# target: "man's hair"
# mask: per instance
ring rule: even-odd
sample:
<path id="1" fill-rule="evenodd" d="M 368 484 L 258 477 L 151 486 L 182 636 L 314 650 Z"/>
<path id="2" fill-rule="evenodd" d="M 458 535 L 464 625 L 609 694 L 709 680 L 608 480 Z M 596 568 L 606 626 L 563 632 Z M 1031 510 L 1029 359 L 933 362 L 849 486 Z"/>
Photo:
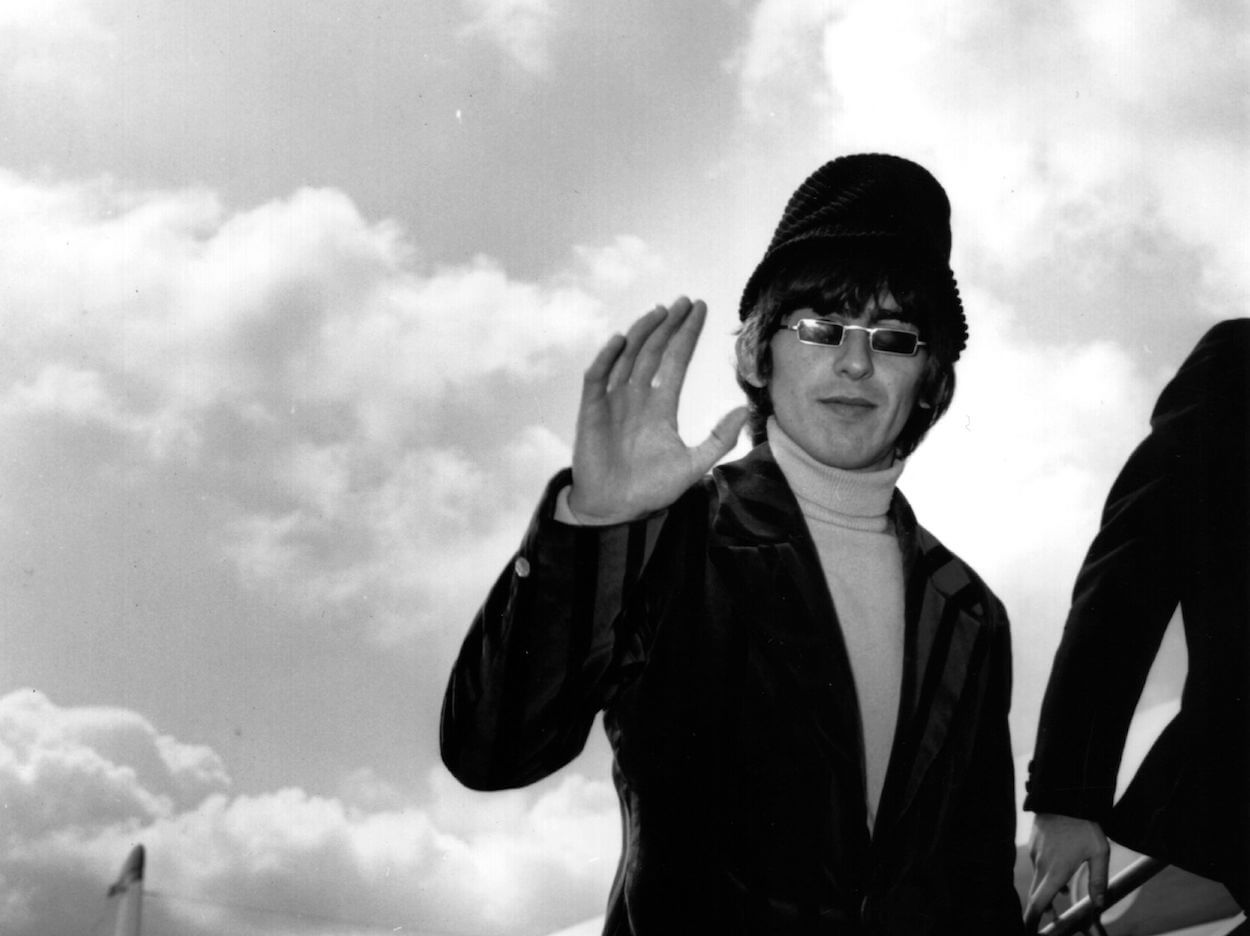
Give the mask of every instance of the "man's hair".
<path id="1" fill-rule="evenodd" d="M 760 444 L 766 439 L 766 423 L 773 410 L 769 386 L 772 369 L 771 341 L 786 314 L 808 305 L 820 310 L 860 310 L 889 291 L 902 310 L 893 316 L 916 326 L 929 352 L 912 411 L 894 445 L 899 458 L 908 457 L 949 406 L 955 389 L 954 363 L 963 345 L 962 315 L 956 319 L 950 311 L 959 307 L 958 291 L 949 269 L 944 265 L 909 263 L 892 252 L 864 249 L 838 254 L 828 242 L 796 246 L 776 260 L 745 318 L 736 338 L 737 380 L 747 396 L 750 410 L 749 427 L 753 444 Z M 755 387 L 752 377 L 765 385 Z"/>

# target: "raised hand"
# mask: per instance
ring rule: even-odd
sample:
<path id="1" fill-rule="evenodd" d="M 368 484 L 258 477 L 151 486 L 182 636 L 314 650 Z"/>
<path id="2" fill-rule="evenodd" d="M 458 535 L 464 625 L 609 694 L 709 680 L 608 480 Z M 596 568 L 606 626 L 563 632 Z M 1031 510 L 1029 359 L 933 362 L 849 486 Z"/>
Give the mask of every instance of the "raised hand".
<path id="1" fill-rule="evenodd" d="M 1027 933 L 1035 933 L 1043 915 L 1050 907 L 1056 895 L 1067 887 L 1073 876 L 1082 865 L 1088 864 L 1090 897 L 1093 904 L 1100 908 L 1104 905 L 1107 887 L 1109 846 L 1101 827 L 1092 821 L 1056 814 L 1038 813 L 1035 818 L 1030 840 L 1030 856 L 1035 867 L 1024 916 Z"/>
<path id="2" fill-rule="evenodd" d="M 706 304 L 681 297 L 669 307 L 660 306 L 638 319 L 624 336 L 616 334 L 599 352 L 585 373 L 573 454 L 573 480 L 567 506 L 580 521 L 588 523 L 624 522 L 668 506 L 732 448 L 747 418 L 747 407 L 737 407 L 724 416 L 701 444 L 688 448 L 678 433 L 677 410 L 681 387 L 706 316 Z"/>

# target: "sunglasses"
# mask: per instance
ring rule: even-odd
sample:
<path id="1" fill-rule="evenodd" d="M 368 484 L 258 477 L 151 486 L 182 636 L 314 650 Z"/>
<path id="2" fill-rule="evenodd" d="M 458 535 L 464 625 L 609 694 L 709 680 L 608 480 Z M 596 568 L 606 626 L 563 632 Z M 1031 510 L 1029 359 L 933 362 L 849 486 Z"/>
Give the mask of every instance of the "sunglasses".
<path id="1" fill-rule="evenodd" d="M 870 347 L 874 352 L 893 355 L 914 356 L 920 347 L 927 345 L 915 332 L 893 327 L 872 327 L 841 323 L 821 318 L 803 318 L 785 328 L 796 332 L 799 341 L 804 344 L 836 347 L 842 344 L 848 331 L 862 331 L 868 335 Z"/>

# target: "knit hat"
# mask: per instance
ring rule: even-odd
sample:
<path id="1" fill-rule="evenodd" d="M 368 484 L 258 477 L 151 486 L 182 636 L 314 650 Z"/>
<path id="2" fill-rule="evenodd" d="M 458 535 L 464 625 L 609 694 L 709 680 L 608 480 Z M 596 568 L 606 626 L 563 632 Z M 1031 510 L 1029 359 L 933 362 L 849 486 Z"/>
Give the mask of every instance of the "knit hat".
<path id="1" fill-rule="evenodd" d="M 746 319 L 780 256 L 800 245 L 829 241 L 831 257 L 845 256 L 848 247 L 868 247 L 899 255 L 918 265 L 940 271 L 943 282 L 949 282 L 949 293 L 939 301 L 934 325 L 949 332 L 954 361 L 967 343 L 967 327 L 955 279 L 949 265 L 951 246 L 950 205 L 944 189 L 926 169 L 904 158 L 883 154 L 858 154 L 839 157 L 816 170 L 792 195 L 761 262 L 748 280 L 740 302 L 740 318 Z"/>

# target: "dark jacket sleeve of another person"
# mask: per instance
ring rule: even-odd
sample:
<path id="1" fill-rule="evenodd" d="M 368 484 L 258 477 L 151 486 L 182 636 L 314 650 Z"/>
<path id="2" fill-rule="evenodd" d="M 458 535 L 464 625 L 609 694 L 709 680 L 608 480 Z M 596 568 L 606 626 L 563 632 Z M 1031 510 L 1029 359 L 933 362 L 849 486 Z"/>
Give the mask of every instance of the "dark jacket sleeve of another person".
<path id="1" fill-rule="evenodd" d="M 1150 433 L 1128 459 L 1107 497 L 1101 525 L 1077 578 L 1072 603 L 1043 703 L 1025 808 L 1102 822 L 1120 841 L 1203 873 L 1214 865 L 1194 864 L 1190 852 L 1211 856 L 1230 833 L 1244 843 L 1248 835 L 1246 753 L 1250 730 L 1247 685 L 1250 680 L 1250 576 L 1248 491 L 1250 487 L 1250 318 L 1219 323 L 1203 338 L 1162 393 L 1152 415 Z M 1118 769 L 1131 718 L 1163 634 L 1179 605 L 1184 623 L 1189 669 L 1178 715 L 1157 742 L 1119 805 L 1112 809 Z"/>
<path id="2" fill-rule="evenodd" d="M 1013 882 L 1015 811 L 1012 757 L 1007 722 L 1011 685 L 1008 623 L 1001 604 L 972 571 L 919 526 L 900 494 L 892 510 L 907 579 L 904 675 L 898 728 L 873 831 L 867 828 L 859 706 L 835 608 L 802 514 L 766 444 L 739 461 L 721 466 L 662 513 L 630 525 L 578 529 L 553 521 L 552 504 L 568 473 L 555 477 L 513 561 L 497 581 L 463 645 L 444 700 L 441 752 L 450 770 L 465 784 L 486 790 L 527 784 L 563 766 L 581 750 L 596 712 L 602 711 L 623 818 L 622 858 L 608 903 L 604 932 L 612 936 L 664 936 L 674 933 L 912 936 L 1017 933 L 1021 918 Z"/>
<path id="3" fill-rule="evenodd" d="M 1075 584 L 1071 608 L 1043 700 L 1035 753 L 1030 768 L 1026 809 L 1090 819 L 1105 824 L 1109 816 L 1125 739 L 1136 704 L 1165 630 L 1179 602 L 1178 552 L 1185 546 L 1173 533 L 1182 519 L 1187 492 L 1180 478 L 1159 469 L 1174 458 L 1167 438 L 1154 433 L 1135 450 L 1112 487 L 1103 512 L 1101 528 L 1090 547 Z"/>

